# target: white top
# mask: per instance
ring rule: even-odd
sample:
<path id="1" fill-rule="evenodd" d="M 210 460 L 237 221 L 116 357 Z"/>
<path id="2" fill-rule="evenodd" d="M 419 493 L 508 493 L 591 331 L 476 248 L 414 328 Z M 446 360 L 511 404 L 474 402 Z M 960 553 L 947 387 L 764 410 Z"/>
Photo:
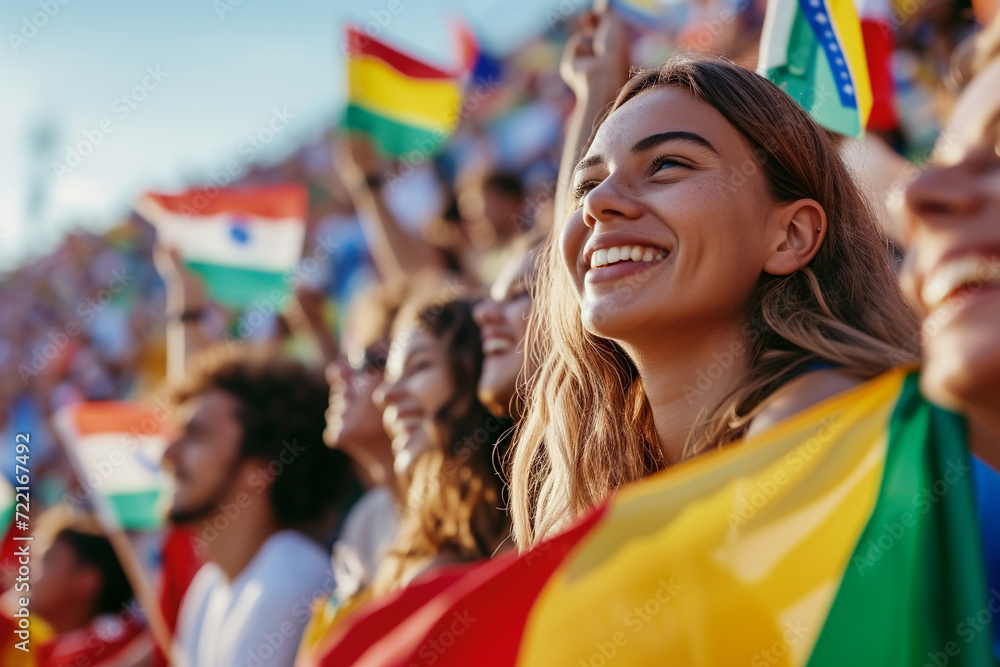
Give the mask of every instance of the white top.
<path id="1" fill-rule="evenodd" d="M 206 563 L 195 576 L 182 601 L 175 640 L 175 655 L 178 667 L 278 667 L 292 664 L 305 626 L 310 617 L 309 605 L 316 597 L 329 593 L 334 584 L 328 554 L 323 547 L 296 531 L 284 530 L 271 536 L 261 547 L 246 568 L 230 583 L 218 565 Z"/>
<path id="2" fill-rule="evenodd" d="M 348 513 L 339 538 L 333 548 L 333 565 L 336 581 L 336 595 L 341 600 L 346 599 L 370 583 L 375 572 L 394 541 L 399 529 L 399 519 L 393 495 L 386 487 L 377 486 L 362 495 Z"/>

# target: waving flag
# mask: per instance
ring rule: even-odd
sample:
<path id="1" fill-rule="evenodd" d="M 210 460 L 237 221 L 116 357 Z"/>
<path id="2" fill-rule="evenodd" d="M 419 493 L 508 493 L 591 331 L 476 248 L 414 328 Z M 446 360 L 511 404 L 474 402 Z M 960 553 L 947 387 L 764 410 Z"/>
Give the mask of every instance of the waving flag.
<path id="1" fill-rule="evenodd" d="M 388 602 L 336 628 L 332 645 L 319 664 L 544 667 L 559 665 L 809 666 L 946 664 L 973 667 L 993 665 L 991 631 L 971 629 L 988 604 L 964 420 L 929 404 L 919 396 L 917 375 L 893 370 L 857 388 L 819 404 L 751 440 L 700 456 L 626 489 L 565 532 L 522 555 L 496 558 L 449 582 L 400 591 Z"/>
<path id="2" fill-rule="evenodd" d="M 166 443 L 167 413 L 134 403 L 102 401 L 81 403 L 61 409 L 56 416 L 56 424 L 72 455 L 74 466 L 85 488 L 66 497 L 71 504 L 86 504 L 92 494 L 100 494 L 108 500 L 117 523 L 128 529 L 155 529 L 163 524 L 161 506 L 169 487 L 169 480 L 159 466 Z"/>
<path id="3" fill-rule="evenodd" d="M 463 91 L 462 77 L 475 60 L 475 48 L 469 32 L 461 30 L 463 66 L 455 71 L 447 71 L 421 61 L 352 27 L 348 27 L 346 36 L 348 48 L 348 104 L 344 121 L 345 128 L 368 133 L 384 153 L 399 157 L 417 149 L 424 155 L 432 155 L 442 147 L 457 126 Z"/>
<path id="4" fill-rule="evenodd" d="M 855 0 L 855 5 L 858 11 L 866 56 L 866 61 L 873 97 L 873 104 L 867 125 L 868 130 L 894 131 L 898 126 L 896 107 L 895 82 L 892 74 L 891 59 L 895 46 L 892 11 L 889 0 Z"/>
<path id="5" fill-rule="evenodd" d="M 852 0 L 768 0 L 761 43 L 758 71 L 781 87 L 820 123 L 830 129 L 849 136 L 859 137 L 863 134 L 873 103 L 865 52 L 859 20 Z"/>
<path id="6" fill-rule="evenodd" d="M 15 530 L 14 522 L 16 505 L 15 489 L 4 475 L 0 475 L 0 593 L 13 585 L 18 563 L 16 561 L 15 552 L 19 542 L 14 539 L 17 534 L 26 535 L 23 531 Z M 28 498 L 30 507 L 30 492 Z"/>
<path id="7" fill-rule="evenodd" d="M 689 7 L 684 3 L 674 0 L 611 0 L 609 5 L 627 20 L 637 25 L 656 28 L 669 26 L 676 18 L 679 13 L 689 11 Z"/>
<path id="8" fill-rule="evenodd" d="M 177 195 L 148 193 L 138 200 L 135 208 L 154 225 L 161 240 L 177 248 L 186 266 L 205 280 L 210 297 L 224 305 L 237 308 L 247 307 L 256 299 L 279 300 L 289 293 L 293 281 L 288 279 L 301 256 L 304 240 L 308 201 L 306 189 L 300 185 L 270 185 L 241 188 L 213 189 L 192 189 Z"/>

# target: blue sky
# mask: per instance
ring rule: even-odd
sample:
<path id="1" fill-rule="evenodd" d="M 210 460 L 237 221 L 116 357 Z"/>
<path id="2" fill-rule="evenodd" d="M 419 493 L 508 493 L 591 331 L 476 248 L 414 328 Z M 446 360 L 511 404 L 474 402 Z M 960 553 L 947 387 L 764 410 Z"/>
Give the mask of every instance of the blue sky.
<path id="1" fill-rule="evenodd" d="M 342 102 L 343 66 L 340 43 L 344 23 L 382 19 L 380 34 L 430 59 L 448 63 L 452 41 L 449 18 L 464 14 L 487 48 L 506 51 L 548 27 L 547 13 L 562 5 L 583 8 L 586 0 L 408 0 L 296 1 L 258 0 L 4 0 L 0 10 L 0 271 L 49 249 L 65 231 L 78 226 L 105 229 L 127 211 L 130 198 L 144 188 L 175 188 L 205 178 L 232 159 L 245 164 L 251 151 L 247 137 L 269 138 L 264 127 L 281 127 L 269 142 L 257 144 L 261 158 L 279 157 L 314 135 L 336 116 Z M 40 154 L 31 147 L 47 134 L 49 150 Z"/>

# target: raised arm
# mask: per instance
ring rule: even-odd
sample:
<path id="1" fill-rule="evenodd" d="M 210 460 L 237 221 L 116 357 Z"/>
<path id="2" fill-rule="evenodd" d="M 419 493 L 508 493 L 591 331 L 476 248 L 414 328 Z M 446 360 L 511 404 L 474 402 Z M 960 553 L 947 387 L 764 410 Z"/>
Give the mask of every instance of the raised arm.
<path id="1" fill-rule="evenodd" d="M 205 346 L 207 342 L 201 328 L 201 324 L 207 305 L 207 298 L 203 287 L 198 279 L 183 267 L 176 250 L 157 243 L 154 249 L 154 264 L 164 282 L 166 291 L 167 339 L 167 378 L 169 383 L 175 384 L 183 380 L 188 359 Z"/>
<path id="2" fill-rule="evenodd" d="M 595 123 L 603 109 L 611 103 L 620 87 L 628 80 L 629 58 L 626 26 L 611 9 L 598 12 L 589 12 L 581 16 L 576 29 L 567 42 L 560 65 L 560 75 L 576 97 L 576 104 L 567 121 L 556 189 L 554 219 L 557 223 L 565 218 L 573 170 L 585 152 Z"/>
<path id="3" fill-rule="evenodd" d="M 338 150 L 338 164 L 340 175 L 349 192 L 361 221 L 364 234 L 376 266 L 385 281 L 400 284 L 417 273 L 428 271 L 445 271 L 445 265 L 441 252 L 425 240 L 404 230 L 386 204 L 382 191 L 386 186 L 386 170 L 381 164 L 369 140 L 361 134 L 352 134 L 342 137 Z"/>

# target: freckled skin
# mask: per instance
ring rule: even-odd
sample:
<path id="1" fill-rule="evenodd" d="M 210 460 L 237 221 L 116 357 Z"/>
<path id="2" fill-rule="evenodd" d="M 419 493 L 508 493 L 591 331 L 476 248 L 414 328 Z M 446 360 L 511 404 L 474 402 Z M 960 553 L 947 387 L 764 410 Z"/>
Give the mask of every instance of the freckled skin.
<path id="1" fill-rule="evenodd" d="M 636 346 L 653 343 L 668 328 L 675 336 L 684 331 L 697 337 L 712 329 L 740 327 L 744 319 L 744 310 L 770 252 L 763 232 L 774 204 L 764 176 L 746 142 L 718 111 L 679 88 L 663 87 L 639 94 L 610 116 L 600 128 L 584 159 L 598 155 L 602 161 L 577 171 L 574 182 L 586 192 L 578 208 L 569 215 L 560 229 L 560 249 L 580 304 L 584 326 L 596 335 Z M 590 266 L 583 259 L 584 246 L 591 236 L 617 232 L 635 234 L 647 245 L 669 249 L 666 259 L 629 278 L 591 284 L 585 277 Z M 692 132 L 711 144 L 712 150 L 690 141 L 672 140 L 635 153 L 632 149 L 642 139 L 665 132 Z"/>

